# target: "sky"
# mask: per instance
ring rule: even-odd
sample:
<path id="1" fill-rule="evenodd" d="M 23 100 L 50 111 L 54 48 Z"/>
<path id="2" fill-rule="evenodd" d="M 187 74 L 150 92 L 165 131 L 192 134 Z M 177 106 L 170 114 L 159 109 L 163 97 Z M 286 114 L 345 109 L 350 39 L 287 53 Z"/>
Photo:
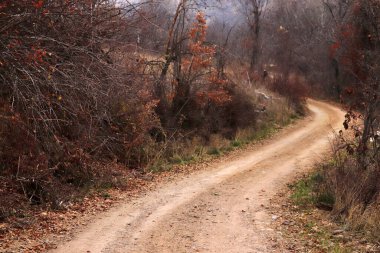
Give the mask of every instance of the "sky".
<path id="1" fill-rule="evenodd" d="M 231 23 L 237 22 L 238 12 L 237 4 L 237 0 L 232 1 L 226 0 L 220 0 L 221 4 L 215 0 L 202 0 L 206 2 L 209 7 L 204 9 L 205 12 L 209 21 L 220 20 L 227 21 Z M 174 11 L 179 0 L 154 0 L 152 1 L 164 3 L 163 6 L 166 6 L 167 9 Z M 132 3 L 132 4 L 140 2 L 142 0 L 116 0 L 121 4 Z"/>

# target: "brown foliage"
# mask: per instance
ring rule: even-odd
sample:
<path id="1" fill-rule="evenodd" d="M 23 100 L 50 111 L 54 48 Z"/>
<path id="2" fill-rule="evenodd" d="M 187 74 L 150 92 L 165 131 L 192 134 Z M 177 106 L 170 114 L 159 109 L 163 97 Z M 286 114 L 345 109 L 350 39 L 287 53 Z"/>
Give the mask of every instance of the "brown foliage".
<path id="1" fill-rule="evenodd" d="M 126 68 L 111 57 L 113 49 L 121 45 L 117 38 L 126 32 L 126 19 L 120 10 L 108 0 L 90 1 L 6 1 L 0 5 L 0 78 L 2 82 L 0 93 L 0 159 L 1 163 L 0 174 L 1 180 L 10 179 L 18 185 L 18 189 L 32 203 L 55 202 L 52 186 L 59 182 L 61 188 L 70 187 L 82 187 L 99 174 L 93 167 L 94 161 L 101 159 L 107 161 L 116 160 L 136 167 L 143 165 L 129 155 L 133 150 L 141 148 L 146 140 L 147 132 L 157 123 L 154 113 L 155 103 L 148 93 L 144 92 L 147 81 L 144 76 L 140 75 L 142 63 L 134 64 L 134 68 Z"/>
<path id="2" fill-rule="evenodd" d="M 182 122 L 182 127 L 187 130 L 198 129 L 197 133 L 206 140 L 209 140 L 211 135 L 219 133 L 229 139 L 233 139 L 239 129 L 251 128 L 255 126 L 257 118 L 256 107 L 253 101 L 253 98 L 231 82 L 227 82 L 230 84 L 223 93 L 223 96 L 228 95 L 229 100 L 221 103 L 217 100 L 209 99 L 199 104 L 199 98 L 195 98 L 195 100 L 190 101 L 193 109 L 188 111 L 187 112 L 186 116 Z"/>
<path id="3" fill-rule="evenodd" d="M 380 238 L 379 221 L 380 214 L 378 207 L 380 204 L 380 183 L 378 179 L 380 178 L 379 160 L 375 161 L 371 161 L 364 171 L 363 166 L 354 156 L 347 156 L 346 151 L 339 150 L 334 157 L 334 163 L 326 167 L 325 175 L 327 180 L 325 185 L 323 191 L 329 191 L 333 195 L 335 200 L 333 212 L 335 216 L 343 218 L 350 225 L 351 229 L 364 229 L 366 233 L 376 239 Z"/>
<path id="4" fill-rule="evenodd" d="M 289 77 L 282 76 L 278 76 L 268 82 L 268 88 L 273 91 L 287 98 L 293 107 L 294 105 L 297 111 L 297 112 L 303 114 L 304 112 L 303 103 L 304 105 L 305 100 L 309 94 L 309 88 L 303 79 L 297 76 L 287 76 Z"/>
<path id="5" fill-rule="evenodd" d="M 76 191 L 110 178 L 103 165 L 110 163 L 140 169 L 147 165 L 160 149 L 165 148 L 166 134 L 193 137 L 200 134 L 206 140 L 215 132 L 233 139 L 238 129 L 254 126 L 256 119 L 255 106 L 252 99 L 224 76 L 218 75 L 215 60 L 215 47 L 206 41 L 207 24 L 203 14 L 198 13 L 193 24 L 188 28 L 186 21 L 187 6 L 184 0 L 173 24 L 164 62 L 159 61 L 149 62 L 131 50 L 130 42 L 135 33 L 129 31 L 134 19 L 131 9 L 121 9 L 110 0 L 80 1 L 76 0 L 68 1 L 17 1 L 5 0 L 0 5 L 0 77 L 2 84 L 0 91 L 0 184 L 5 185 L 0 195 L 15 194 L 15 201 L 19 203 L 23 201 L 33 204 L 48 204 L 57 209 Z M 157 105 L 165 99 L 166 112 L 160 115 L 161 123 L 156 114 Z M 161 67 L 161 76 L 157 79 L 158 71 Z M 163 128 L 161 122 L 166 123 Z"/>

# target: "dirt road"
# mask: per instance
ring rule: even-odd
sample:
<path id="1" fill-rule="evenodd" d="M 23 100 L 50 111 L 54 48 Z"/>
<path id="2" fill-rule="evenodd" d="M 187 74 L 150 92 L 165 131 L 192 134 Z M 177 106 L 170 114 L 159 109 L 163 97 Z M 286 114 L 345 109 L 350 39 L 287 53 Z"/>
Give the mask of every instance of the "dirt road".
<path id="1" fill-rule="evenodd" d="M 283 252 L 273 248 L 269 238 L 276 232 L 269 229 L 268 225 L 272 219 L 267 210 L 270 198 L 282 187 L 292 179 L 297 172 L 304 171 L 323 158 L 330 146 L 329 139 L 332 135 L 333 129 L 340 129 L 344 118 L 343 111 L 326 103 L 309 100 L 308 105 L 312 115 L 289 128 L 288 128 L 263 145 L 257 147 L 255 151 L 246 151 L 230 161 L 217 164 L 202 172 L 198 172 L 165 185 L 155 192 L 148 193 L 144 196 L 123 204 L 107 213 L 88 226 L 71 241 L 61 245 L 53 252 L 152 252 Z"/>

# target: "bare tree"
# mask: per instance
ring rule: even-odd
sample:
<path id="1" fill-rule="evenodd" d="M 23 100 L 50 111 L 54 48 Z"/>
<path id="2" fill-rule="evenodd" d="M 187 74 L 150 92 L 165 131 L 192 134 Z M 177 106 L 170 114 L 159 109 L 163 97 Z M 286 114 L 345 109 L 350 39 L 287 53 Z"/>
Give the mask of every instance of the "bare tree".
<path id="1" fill-rule="evenodd" d="M 268 5 L 268 0 L 240 0 L 246 20 L 250 30 L 250 34 L 252 42 L 251 54 L 250 61 L 250 66 L 252 70 L 257 70 L 257 65 L 259 61 L 260 47 L 260 40 L 261 20 L 264 9 Z"/>

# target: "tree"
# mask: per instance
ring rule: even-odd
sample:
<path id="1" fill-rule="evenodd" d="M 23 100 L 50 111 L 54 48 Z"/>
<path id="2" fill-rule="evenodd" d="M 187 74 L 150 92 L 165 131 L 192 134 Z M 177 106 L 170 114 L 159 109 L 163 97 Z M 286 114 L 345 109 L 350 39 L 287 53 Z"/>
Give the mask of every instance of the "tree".
<path id="1" fill-rule="evenodd" d="M 203 12 L 198 12 L 196 16 L 196 20 L 193 24 L 189 32 L 189 36 L 190 40 L 188 46 L 190 57 L 184 58 L 182 62 L 178 63 L 181 69 L 176 76 L 177 81 L 175 94 L 173 102 L 173 109 L 178 114 L 181 109 L 186 106 L 186 103 L 190 101 L 195 94 L 203 100 L 222 103 L 228 100 L 228 96 L 223 89 L 224 79 L 219 79 L 217 71 L 213 67 L 216 51 L 215 46 L 206 44 L 206 39 L 207 27 L 205 18 Z M 204 82 L 197 86 L 197 81 Z"/>
<path id="2" fill-rule="evenodd" d="M 159 77 L 155 84 L 155 95 L 160 101 L 158 105 L 157 111 L 161 118 L 161 122 L 165 125 L 167 124 L 169 109 L 169 105 L 166 79 L 169 69 L 171 65 L 174 61 L 179 62 L 181 61 L 182 51 L 182 46 L 186 38 L 184 37 L 185 31 L 185 22 L 188 0 L 181 0 L 178 4 L 173 18 L 170 25 L 168 32 L 168 36 L 166 45 L 165 50 L 165 58 L 164 62 L 162 66 L 161 72 Z M 178 74 L 179 69 L 180 65 L 176 64 L 175 72 Z"/>
<path id="3" fill-rule="evenodd" d="M 378 140 L 379 136 L 380 104 L 380 37 L 380 2 L 371 0 L 369 1 L 358 1 L 353 5 L 351 15 L 352 32 L 350 37 L 345 42 L 341 53 L 343 60 L 344 66 L 354 78 L 352 85 L 347 88 L 344 99 L 350 106 L 350 110 L 345 123 L 346 127 L 350 123 L 351 119 L 356 117 L 354 110 L 361 112 L 363 115 L 364 124 L 362 129 L 352 126 L 356 131 L 356 135 L 360 138 L 358 148 L 359 157 L 365 169 L 371 162 L 379 163 L 379 146 Z M 364 162 L 364 156 L 371 158 Z"/>
<path id="4" fill-rule="evenodd" d="M 330 41 L 330 47 L 329 51 L 330 65 L 334 72 L 334 79 L 335 95 L 340 97 L 343 90 L 341 83 L 345 82 L 345 78 L 347 77 L 346 73 L 342 73 L 345 71 L 342 67 L 341 60 L 338 54 L 337 55 L 338 50 L 342 45 L 342 41 L 348 39 L 343 37 L 349 36 L 350 30 L 351 25 L 349 24 L 351 16 L 351 12 L 353 4 L 356 1 L 351 0 L 347 1 L 335 0 L 324 0 L 323 3 L 325 10 L 325 16 L 324 25 L 330 28 L 325 30 L 326 32 L 326 40 Z"/>
<path id="5" fill-rule="evenodd" d="M 242 8 L 248 24 L 250 30 L 250 34 L 252 46 L 251 51 L 250 64 L 251 70 L 258 70 L 257 65 L 259 61 L 260 45 L 261 18 L 263 13 L 264 8 L 267 6 L 268 0 L 241 0 Z"/>

